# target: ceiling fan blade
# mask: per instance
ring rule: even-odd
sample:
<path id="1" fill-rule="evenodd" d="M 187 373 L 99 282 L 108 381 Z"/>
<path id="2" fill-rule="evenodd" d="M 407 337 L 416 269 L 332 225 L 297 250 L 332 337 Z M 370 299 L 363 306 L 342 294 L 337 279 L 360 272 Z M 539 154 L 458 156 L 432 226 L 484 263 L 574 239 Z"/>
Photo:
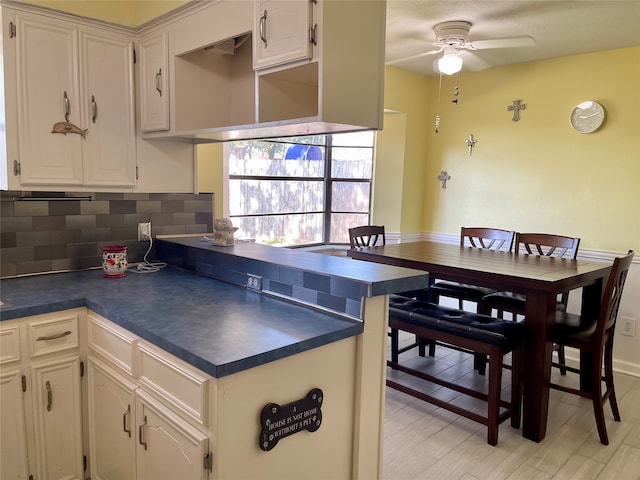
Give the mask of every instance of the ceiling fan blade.
<path id="1" fill-rule="evenodd" d="M 492 67 L 492 65 L 481 58 L 475 52 L 471 51 L 461 51 L 460 55 L 463 60 L 463 70 L 468 71 L 479 71 L 487 69 Z"/>
<path id="2" fill-rule="evenodd" d="M 512 37 L 499 39 L 479 40 L 465 43 L 463 47 L 471 50 L 478 49 L 492 49 L 505 48 L 528 47 L 532 47 L 536 45 L 535 40 L 529 36 L 521 36 L 519 37 Z"/>
<path id="3" fill-rule="evenodd" d="M 385 62 L 387 66 L 388 65 L 393 65 L 420 58 L 426 56 L 435 54 L 440 52 L 444 49 L 442 48 L 436 50 L 432 50 L 409 56 L 398 59 L 392 60 Z"/>

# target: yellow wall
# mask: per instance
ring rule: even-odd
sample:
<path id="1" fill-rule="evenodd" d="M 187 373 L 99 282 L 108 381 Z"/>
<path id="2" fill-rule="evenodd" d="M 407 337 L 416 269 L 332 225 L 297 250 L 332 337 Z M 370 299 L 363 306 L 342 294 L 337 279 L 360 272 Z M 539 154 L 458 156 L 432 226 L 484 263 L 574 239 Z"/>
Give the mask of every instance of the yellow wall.
<path id="1" fill-rule="evenodd" d="M 214 211 L 214 218 L 219 218 L 223 217 L 224 188 L 223 175 L 224 170 L 223 159 L 223 143 L 216 143 L 214 144 L 202 144 L 197 146 L 198 184 L 198 191 L 201 193 L 209 193 L 213 192 L 215 194 Z"/>
<path id="2" fill-rule="evenodd" d="M 401 216 L 396 213 L 402 211 L 402 186 L 404 182 L 404 164 L 402 160 L 405 156 L 405 139 L 404 132 L 406 131 L 407 115 L 402 113 L 394 112 L 385 112 L 384 119 L 384 130 L 378 132 L 376 140 L 375 158 L 373 177 L 373 187 L 371 224 L 384 224 L 388 232 L 401 232 Z"/>
<path id="3" fill-rule="evenodd" d="M 407 112 L 406 150 L 402 210 L 402 232 L 435 232 L 457 234 L 461 225 L 491 225 L 522 231 L 543 231 L 582 237 L 581 248 L 623 252 L 630 248 L 640 250 L 640 119 L 637 113 L 640 103 L 640 46 L 516 65 L 460 75 L 457 80 L 461 92 L 458 105 L 451 103 L 456 77 L 443 77 L 439 111 L 441 118 L 440 133 L 435 134 L 433 126 L 438 107 L 438 78 L 427 78 L 387 68 L 384 107 Z M 574 106 L 585 100 L 597 100 L 606 109 L 606 121 L 599 130 L 591 134 L 579 134 L 569 126 L 569 116 Z M 527 105 L 519 122 L 514 122 L 507 108 L 517 98 Z M 437 175 L 446 169 L 451 177 L 446 190 L 441 190 Z M 470 158 L 465 142 L 471 132 L 478 142 Z"/>
<path id="4" fill-rule="evenodd" d="M 186 3 L 189 0 L 22 0 L 23 2 L 54 9 L 85 17 L 98 19 L 109 22 L 132 27 L 137 27 Z"/>
<path id="5" fill-rule="evenodd" d="M 385 77 L 385 107 L 403 115 L 388 121 L 389 129 L 381 134 L 374 199 L 373 222 L 388 224 L 389 230 L 404 233 L 434 232 L 457 234 L 461 225 L 494 225 L 522 231 L 533 230 L 581 236 L 583 248 L 622 252 L 631 247 L 640 252 L 640 115 L 640 47 L 636 47 L 522 64 L 460 75 L 457 80 L 461 92 L 458 106 L 451 103 L 456 77 L 443 77 L 441 98 L 438 102 L 439 80 L 387 67 Z M 137 26 L 184 4 L 186 0 L 137 0 L 119 1 L 97 0 L 24 0 L 30 3 L 129 26 Z M 200 191 L 217 193 L 216 216 L 222 216 L 223 181 L 222 148 L 218 146 L 198 146 Z M 605 123 L 597 132 L 585 135 L 573 131 L 569 125 L 569 114 L 575 105 L 589 98 L 604 104 L 607 116 Z M 527 105 L 520 122 L 513 122 L 507 108 L 517 98 Z M 478 142 L 472 156 L 468 156 L 465 141 L 472 132 Z M 446 190 L 441 190 L 437 175 L 446 169 L 451 177 Z M 436 112 L 441 116 L 440 134 L 433 133 Z"/>
<path id="6" fill-rule="evenodd" d="M 382 224 L 390 225 L 400 219 L 400 232 L 419 232 L 423 230 L 423 206 L 425 202 L 424 194 L 429 192 L 425 187 L 424 180 L 427 167 L 428 144 L 426 140 L 429 136 L 431 121 L 428 110 L 429 106 L 429 83 L 426 77 L 387 67 L 385 74 L 385 84 L 384 101 L 385 109 L 404 113 L 406 117 L 406 137 L 395 141 L 404 144 L 404 159 L 396 157 L 386 158 L 378 155 L 377 160 L 388 162 L 393 169 L 404 161 L 402 184 L 398 184 L 381 178 L 376 178 L 376 190 L 402 188 L 401 210 L 395 212 L 387 218 L 380 218 L 375 211 L 373 216 Z M 385 123 L 390 117 L 386 114 Z M 385 143 L 391 139 L 387 136 Z"/>

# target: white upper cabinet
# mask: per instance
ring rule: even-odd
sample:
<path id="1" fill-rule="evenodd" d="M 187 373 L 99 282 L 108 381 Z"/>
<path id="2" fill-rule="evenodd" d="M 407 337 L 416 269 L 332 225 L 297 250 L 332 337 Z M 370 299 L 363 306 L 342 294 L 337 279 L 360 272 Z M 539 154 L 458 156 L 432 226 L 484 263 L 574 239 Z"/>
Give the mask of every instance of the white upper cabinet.
<path id="1" fill-rule="evenodd" d="M 139 48 L 140 76 L 139 84 L 140 92 L 140 124 L 142 132 L 169 130 L 170 125 L 169 116 L 169 96 L 168 81 L 169 77 L 168 64 L 168 32 L 158 32 L 140 39 Z"/>
<path id="2" fill-rule="evenodd" d="M 7 159 L 10 189 L 44 189 L 54 185 L 66 190 L 114 189 L 125 190 L 164 188 L 180 173 L 184 183 L 193 174 L 192 149 L 181 156 L 182 171 L 165 174 L 157 181 L 153 175 L 160 171 L 157 152 L 173 152 L 176 145 L 148 143 L 154 139 L 167 138 L 196 143 L 317 134 L 382 128 L 386 1 L 382 0 L 220 0 L 213 2 L 194 2 L 179 13 L 135 34 L 119 28 L 45 12 L 40 14 L 27 7 L 2 8 L 13 18 L 8 22 L 17 26 L 15 36 L 8 36 L 4 43 L 7 91 L 18 95 L 7 94 Z M 139 39 L 138 98 L 134 101 L 132 38 Z M 140 126 L 136 139 L 135 118 Z M 140 180 L 135 179 L 139 165 Z"/>
<path id="3" fill-rule="evenodd" d="M 15 15 L 16 37 L 8 40 L 10 48 L 15 47 L 15 67 L 17 98 L 17 124 L 18 140 L 17 157 L 21 185 L 92 186 L 135 186 L 135 124 L 133 74 L 133 45 L 129 36 L 81 26 L 74 23 L 47 16 L 18 11 Z M 11 66 L 5 65 L 7 72 L 15 71 Z"/>
<path id="4" fill-rule="evenodd" d="M 386 3 L 378 0 L 317 0 L 312 6 L 314 46 L 312 59 L 292 62 L 257 72 L 258 98 L 258 124 L 278 123 L 280 128 L 290 135 L 300 135 L 307 131 L 311 133 L 326 133 L 382 128 Z M 282 2 L 289 5 L 307 2 Z"/>
<path id="5" fill-rule="evenodd" d="M 386 2 L 381 0 L 256 0 L 252 3 L 222 0 L 169 26 L 171 81 L 171 129 L 162 135 L 200 142 L 319 134 L 382 128 Z"/>
<path id="6" fill-rule="evenodd" d="M 293 61 L 309 59 L 312 57 L 312 48 L 315 31 L 312 22 L 312 0 L 259 0 L 255 1 L 254 54 L 253 63 L 255 69 L 275 66 Z"/>
<path id="7" fill-rule="evenodd" d="M 82 130 L 86 129 L 81 122 L 80 111 L 78 69 L 78 31 L 65 23 L 49 19 L 45 21 L 38 17 L 26 14 L 16 14 L 16 37 L 11 41 L 16 45 L 17 69 L 17 101 L 20 175 L 22 184 L 57 184 L 78 185 L 82 184 L 82 136 L 74 133 L 52 134 L 55 123 L 67 121 Z M 6 69 L 8 73 L 13 69 L 7 64 Z"/>
<path id="8" fill-rule="evenodd" d="M 84 164 L 84 184 L 95 186 L 129 186 L 135 184 L 135 127 L 133 63 L 132 43 L 129 38 L 107 36 L 93 32 L 81 32 L 81 106 L 83 123 L 89 131 L 82 143 Z"/>

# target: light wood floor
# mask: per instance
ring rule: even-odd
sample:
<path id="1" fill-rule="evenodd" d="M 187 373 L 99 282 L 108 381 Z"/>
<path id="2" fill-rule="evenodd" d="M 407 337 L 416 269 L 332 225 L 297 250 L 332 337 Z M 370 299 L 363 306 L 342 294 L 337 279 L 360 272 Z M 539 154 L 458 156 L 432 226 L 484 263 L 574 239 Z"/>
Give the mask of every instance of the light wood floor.
<path id="1" fill-rule="evenodd" d="M 498 446 L 492 447 L 486 443 L 486 427 L 387 387 L 386 400 L 384 456 L 384 480 L 445 480 L 449 479 L 472 480 L 502 479 L 519 480 L 565 479 L 640 480 L 640 378 L 616 373 L 615 384 L 622 422 L 614 422 L 608 402 L 604 407 L 610 444 L 606 447 L 599 442 L 591 401 L 552 389 L 546 438 L 540 444 L 522 438 L 521 430 L 512 429 L 508 420 L 500 425 Z M 401 355 L 400 361 L 477 387 L 486 383 L 486 378 L 473 372 L 471 356 L 443 347 L 437 347 L 435 359 L 418 357 L 415 349 Z M 388 369 L 388 377 L 411 383 L 452 402 L 485 409 L 484 403 Z M 577 386 L 577 376 L 570 373 L 560 381 Z M 504 373 L 503 398 L 508 399 L 509 375 Z M 555 368 L 553 374 L 554 382 L 561 377 Z"/>

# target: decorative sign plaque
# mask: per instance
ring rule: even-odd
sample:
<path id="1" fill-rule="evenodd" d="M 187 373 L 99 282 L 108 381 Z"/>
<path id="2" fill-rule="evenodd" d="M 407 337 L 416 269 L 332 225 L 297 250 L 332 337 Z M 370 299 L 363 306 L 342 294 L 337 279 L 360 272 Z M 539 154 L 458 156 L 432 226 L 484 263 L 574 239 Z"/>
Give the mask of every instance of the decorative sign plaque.
<path id="1" fill-rule="evenodd" d="M 283 406 L 274 403 L 270 403 L 264 406 L 261 415 L 261 422 L 262 430 L 259 442 L 260 448 L 264 451 L 268 451 L 274 448 L 280 439 L 305 430 L 311 432 L 318 430 L 321 424 L 322 418 L 321 406 L 323 401 L 323 394 L 322 390 L 318 388 L 314 388 L 308 393 L 306 397 Z"/>

